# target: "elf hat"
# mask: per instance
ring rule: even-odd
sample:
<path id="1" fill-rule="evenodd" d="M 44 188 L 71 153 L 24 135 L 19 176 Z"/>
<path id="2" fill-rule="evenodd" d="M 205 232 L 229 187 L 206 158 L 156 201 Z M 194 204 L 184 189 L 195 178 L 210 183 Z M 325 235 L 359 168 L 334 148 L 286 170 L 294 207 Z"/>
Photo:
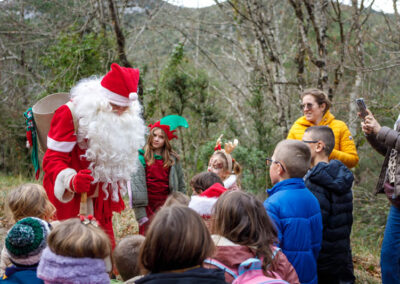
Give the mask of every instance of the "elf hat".
<path id="1" fill-rule="evenodd" d="M 112 103 L 121 106 L 129 106 L 133 101 L 137 99 L 137 90 L 139 79 L 139 69 L 137 69 L 122 67 L 115 63 L 111 64 L 111 69 L 103 78 L 100 85 L 107 89 L 106 96 L 110 101 Z"/>
<path id="2" fill-rule="evenodd" d="M 214 204 L 216 203 L 218 199 L 223 193 L 227 191 L 227 189 L 219 183 L 215 183 L 199 195 L 193 195 L 189 204 L 189 208 L 193 209 L 195 211 L 204 218 L 209 218 L 211 217 Z"/>
<path id="3" fill-rule="evenodd" d="M 30 266 L 39 263 L 42 252 L 47 244 L 47 237 L 50 232 L 49 224 L 43 220 L 33 217 L 27 217 L 17 222 L 9 231 L 5 240 L 6 249 L 11 261 L 12 262 L 17 265 Z"/>
<path id="4" fill-rule="evenodd" d="M 171 140 L 179 137 L 177 137 L 175 132 L 177 127 L 183 127 L 188 128 L 189 126 L 187 121 L 184 117 L 177 115 L 168 115 L 153 124 L 149 124 L 149 126 L 151 130 L 156 127 L 162 129 L 166 134 L 168 138 L 168 140 Z"/>

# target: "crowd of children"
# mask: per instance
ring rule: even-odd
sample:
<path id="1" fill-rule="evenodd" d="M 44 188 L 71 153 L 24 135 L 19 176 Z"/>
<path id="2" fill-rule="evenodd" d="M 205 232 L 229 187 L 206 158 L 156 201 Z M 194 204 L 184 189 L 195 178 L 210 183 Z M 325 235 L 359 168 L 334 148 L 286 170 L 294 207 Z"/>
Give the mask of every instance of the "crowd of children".
<path id="1" fill-rule="evenodd" d="M 124 237 L 113 250 L 109 239 L 91 215 L 52 223 L 55 210 L 42 187 L 35 184 L 25 184 L 9 193 L 7 204 L 16 223 L 8 232 L 1 256 L 2 281 L 10 283 L 110 283 L 110 277 L 117 274 L 127 283 L 256 283 L 254 279 L 271 283 L 354 283 L 350 241 L 352 221 L 352 189 L 353 175 L 344 164 L 336 160 L 328 161 L 335 142 L 333 131 L 324 125 L 307 128 L 302 140 L 285 140 L 278 143 L 271 158 L 266 159 L 273 187 L 267 190 L 269 197 L 263 202 L 240 188 L 240 165 L 231 155 L 238 142 L 224 144 L 222 149 L 220 138 L 209 162 L 208 171 L 195 175 L 190 182 L 192 193 L 190 199 L 186 194 L 186 188 L 178 155 L 173 151 L 169 141 L 174 137 L 173 129 L 186 124 L 180 118 L 178 123 L 162 120 L 152 125 L 147 143 L 139 157 L 140 166 L 131 183 L 131 206 L 135 209 L 140 235 Z"/>

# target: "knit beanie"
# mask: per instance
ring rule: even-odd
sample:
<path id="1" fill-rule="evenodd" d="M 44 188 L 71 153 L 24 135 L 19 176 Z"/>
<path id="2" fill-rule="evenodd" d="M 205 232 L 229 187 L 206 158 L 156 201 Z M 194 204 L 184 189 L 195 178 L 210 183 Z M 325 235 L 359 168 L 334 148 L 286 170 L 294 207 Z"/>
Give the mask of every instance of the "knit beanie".
<path id="1" fill-rule="evenodd" d="M 17 222 L 9 231 L 5 240 L 5 246 L 8 254 L 9 254 L 11 262 L 17 265 L 30 266 L 38 264 L 42 253 L 47 244 L 47 237 L 50 231 L 49 225 L 46 221 L 33 217 L 27 217 Z"/>
<path id="2" fill-rule="evenodd" d="M 67 284 L 72 283 L 76 284 L 83 283 L 110 283 L 110 279 L 107 273 L 106 264 L 104 259 L 91 258 L 87 257 L 81 258 L 70 257 L 58 255 L 51 251 L 51 250 L 48 246 L 44 251 L 37 270 L 37 276 L 45 282 L 51 284 L 62 283 Z"/>

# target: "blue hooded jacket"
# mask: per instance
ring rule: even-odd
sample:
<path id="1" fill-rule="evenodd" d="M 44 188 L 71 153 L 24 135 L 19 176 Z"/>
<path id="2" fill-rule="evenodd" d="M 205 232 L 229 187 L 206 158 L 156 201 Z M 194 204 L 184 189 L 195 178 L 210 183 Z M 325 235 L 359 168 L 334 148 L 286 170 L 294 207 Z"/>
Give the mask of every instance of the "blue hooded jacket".
<path id="1" fill-rule="evenodd" d="M 315 197 L 305 186 L 303 179 L 299 178 L 291 178 L 280 182 L 270 189 L 267 190 L 269 196 L 264 203 L 265 209 L 274 222 L 278 231 L 279 243 L 278 245 L 282 250 L 295 269 L 299 277 L 300 282 L 304 284 L 318 284 L 317 273 L 317 260 L 322 240 L 322 220 L 319 203 Z"/>
<path id="2" fill-rule="evenodd" d="M 45 282 L 44 281 L 38 278 L 37 275 L 37 265 L 30 267 L 23 267 L 12 265 L 14 266 L 7 267 L 3 279 L 0 280 L 0 283 L 13 283 L 18 284 L 23 283 L 38 284 L 42 284 Z"/>

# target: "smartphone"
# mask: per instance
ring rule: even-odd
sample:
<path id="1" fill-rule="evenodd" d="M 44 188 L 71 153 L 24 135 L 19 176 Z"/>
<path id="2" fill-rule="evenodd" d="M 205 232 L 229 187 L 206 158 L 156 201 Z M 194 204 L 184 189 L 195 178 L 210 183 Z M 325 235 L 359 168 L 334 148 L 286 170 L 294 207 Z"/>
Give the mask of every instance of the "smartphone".
<path id="1" fill-rule="evenodd" d="M 367 108 L 363 98 L 360 98 L 356 99 L 356 101 L 359 111 L 361 115 L 361 118 L 364 119 L 368 114 L 368 112 L 366 110 Z"/>

